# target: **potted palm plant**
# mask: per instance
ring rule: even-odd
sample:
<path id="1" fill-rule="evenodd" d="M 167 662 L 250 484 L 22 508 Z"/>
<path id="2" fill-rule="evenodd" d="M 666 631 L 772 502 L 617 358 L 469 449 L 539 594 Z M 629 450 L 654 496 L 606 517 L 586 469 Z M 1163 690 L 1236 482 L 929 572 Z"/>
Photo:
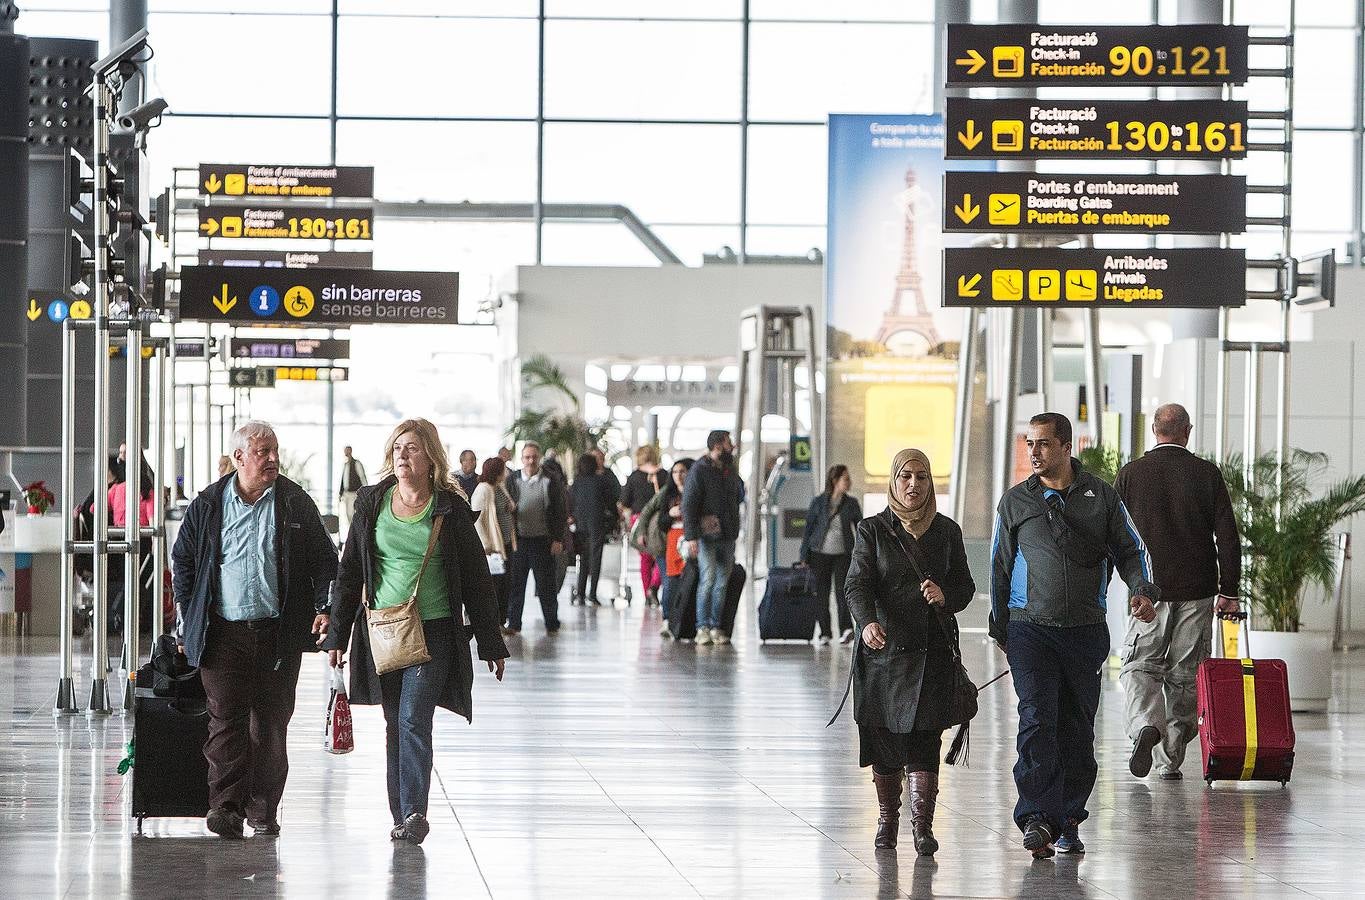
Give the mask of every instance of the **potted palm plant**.
<path id="1" fill-rule="evenodd" d="M 561 369 L 544 354 L 536 354 L 526 359 L 520 367 L 524 396 L 546 391 L 560 402 L 548 409 L 524 408 L 507 430 L 507 435 L 516 441 L 533 440 L 545 451 L 553 451 L 562 459 L 567 472 L 571 472 L 575 456 L 601 443 L 606 433 L 605 425 L 590 425 L 579 413 L 580 404 L 576 393 Z M 552 408 L 567 403 L 569 409 Z"/>
<path id="2" fill-rule="evenodd" d="M 1262 658 L 1282 658 L 1288 667 L 1292 708 L 1297 711 L 1325 711 L 1331 694 L 1331 634 L 1302 630 L 1306 590 L 1315 585 L 1330 593 L 1336 572 L 1334 527 L 1365 510 L 1365 476 L 1352 477 L 1332 484 L 1315 496 L 1311 486 L 1327 470 L 1327 455 L 1294 449 L 1281 465 L 1271 453 L 1248 461 L 1235 454 L 1220 466 L 1231 497 L 1243 544 L 1242 595 L 1249 602 L 1253 625 L 1247 650 Z"/>

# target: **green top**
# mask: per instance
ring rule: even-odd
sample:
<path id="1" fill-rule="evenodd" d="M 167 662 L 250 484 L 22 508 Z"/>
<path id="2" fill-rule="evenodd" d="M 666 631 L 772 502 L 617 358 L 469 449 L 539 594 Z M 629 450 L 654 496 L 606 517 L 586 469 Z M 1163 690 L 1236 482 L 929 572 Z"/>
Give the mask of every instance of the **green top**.
<path id="1" fill-rule="evenodd" d="M 390 488 L 384 495 L 375 530 L 377 561 L 375 604 L 378 608 L 398 606 L 408 600 L 419 573 L 431 530 L 434 495 L 420 514 L 409 517 L 394 516 L 391 505 L 394 488 Z M 423 621 L 451 617 L 439 540 L 421 578 L 417 597 L 421 617 Z"/>

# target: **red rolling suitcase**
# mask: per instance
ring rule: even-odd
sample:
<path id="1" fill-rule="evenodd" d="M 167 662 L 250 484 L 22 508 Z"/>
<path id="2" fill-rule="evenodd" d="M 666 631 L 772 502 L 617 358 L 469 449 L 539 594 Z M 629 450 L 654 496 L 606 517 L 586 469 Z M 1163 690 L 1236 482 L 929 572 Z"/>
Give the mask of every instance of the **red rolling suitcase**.
<path id="1" fill-rule="evenodd" d="M 1204 778 L 1208 786 L 1217 780 L 1248 780 L 1279 781 L 1282 786 L 1290 780 L 1294 759 L 1295 736 L 1290 706 L 1287 669 L 1282 660 L 1211 658 L 1201 663 L 1197 672 L 1197 708 Z"/>

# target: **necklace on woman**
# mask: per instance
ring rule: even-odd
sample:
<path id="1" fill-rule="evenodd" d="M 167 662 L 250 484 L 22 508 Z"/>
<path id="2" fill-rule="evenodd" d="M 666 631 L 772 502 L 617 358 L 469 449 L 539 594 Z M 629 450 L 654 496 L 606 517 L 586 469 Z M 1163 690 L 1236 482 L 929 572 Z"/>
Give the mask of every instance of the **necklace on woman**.
<path id="1" fill-rule="evenodd" d="M 422 512 L 432 496 L 429 493 L 414 505 L 407 502 L 403 497 L 401 491 L 395 490 L 393 495 L 395 504 L 403 509 L 409 511 L 404 515 L 414 515 Z"/>

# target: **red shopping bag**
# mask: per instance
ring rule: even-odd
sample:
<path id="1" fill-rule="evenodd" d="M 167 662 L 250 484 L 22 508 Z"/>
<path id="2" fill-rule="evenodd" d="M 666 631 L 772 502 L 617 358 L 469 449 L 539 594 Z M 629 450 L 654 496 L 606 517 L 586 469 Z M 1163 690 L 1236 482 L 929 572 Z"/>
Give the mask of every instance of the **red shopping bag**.
<path id="1" fill-rule="evenodd" d="M 341 668 L 331 667 L 331 689 L 327 712 L 324 741 L 324 748 L 328 753 L 343 754 L 351 752 L 354 748 L 351 711 Z"/>

